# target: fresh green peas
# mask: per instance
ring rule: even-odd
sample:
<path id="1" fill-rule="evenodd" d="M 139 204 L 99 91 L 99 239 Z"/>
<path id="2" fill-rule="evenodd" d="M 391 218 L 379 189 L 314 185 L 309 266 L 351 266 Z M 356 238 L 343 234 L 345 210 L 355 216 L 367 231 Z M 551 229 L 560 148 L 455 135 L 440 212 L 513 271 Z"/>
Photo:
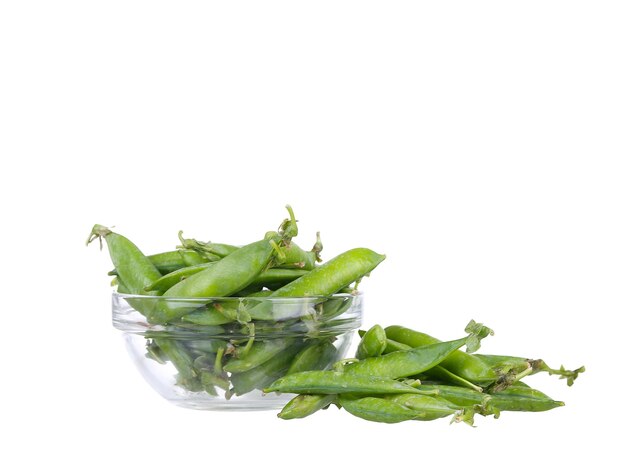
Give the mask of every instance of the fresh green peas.
<path id="1" fill-rule="evenodd" d="M 224 297 L 241 290 L 251 283 L 261 272 L 267 268 L 275 254 L 276 241 L 263 239 L 243 247 L 234 252 L 207 268 L 179 282 L 164 293 L 164 297 L 182 298 L 195 297 Z M 165 299 L 158 302 L 149 320 L 154 323 L 164 323 L 185 315 L 200 307 L 202 303 L 186 305 L 179 307 L 172 301 Z"/>
<path id="2" fill-rule="evenodd" d="M 299 352 L 294 358 L 287 373 L 288 374 L 292 374 L 298 372 L 317 370 L 324 370 L 335 358 L 337 350 L 330 339 L 314 339 L 309 342 L 306 347 Z"/>
<path id="3" fill-rule="evenodd" d="M 411 376 L 422 373 L 440 364 L 459 348 L 467 345 L 469 349 L 477 349 L 479 339 L 491 333 L 491 329 L 473 322 L 470 334 L 466 337 L 457 340 L 436 343 L 405 351 L 398 351 L 377 357 L 370 357 L 345 366 L 344 370 L 348 373 L 391 378 L 399 378 Z"/>
<path id="4" fill-rule="evenodd" d="M 158 291 L 163 292 L 167 290 L 183 280 L 184 279 L 201 271 L 215 263 L 216 262 L 208 262 L 190 266 L 186 266 L 171 272 L 167 273 L 151 284 L 145 287 L 145 291 Z"/>
<path id="5" fill-rule="evenodd" d="M 441 366 L 451 372 L 479 386 L 487 386 L 498 380 L 499 376 L 489 365 L 472 354 L 471 354 L 459 350 L 455 351 L 441 363 Z M 390 326 L 384 329 L 388 338 L 415 348 L 433 344 L 440 342 L 440 340 L 420 332 L 400 326 Z"/>
<path id="6" fill-rule="evenodd" d="M 259 390 L 266 388 L 276 380 L 285 374 L 294 356 L 301 348 L 301 344 L 293 344 L 267 361 L 260 365 L 247 371 L 231 374 L 230 379 L 232 386 L 232 391 L 235 395 L 240 396 L 256 389 Z"/>
<path id="7" fill-rule="evenodd" d="M 384 329 L 379 325 L 375 325 L 362 335 L 356 353 L 356 358 L 361 360 L 370 357 L 376 357 L 382 355 L 386 347 L 387 341 Z"/>
<path id="8" fill-rule="evenodd" d="M 264 239 L 242 246 L 213 243 L 184 238 L 179 232 L 180 245 L 176 250 L 145 256 L 132 242 L 102 226 L 95 225 L 88 240 L 105 238 L 114 266 L 114 284 L 120 295 L 114 295 L 114 306 L 121 304 L 120 316 L 127 312 L 122 301 L 134 307 L 148 320 L 138 329 L 146 339 L 146 357 L 157 363 L 174 365 L 177 385 L 189 391 L 216 395 L 219 389 L 228 389 L 227 397 L 265 388 L 284 374 L 324 369 L 337 360 L 338 348 L 345 348 L 346 339 L 336 347 L 333 341 L 343 330 L 342 316 L 351 305 L 355 287 L 350 288 L 347 295 L 339 294 L 373 270 L 385 257 L 365 248 L 351 250 L 318 267 L 322 243 L 318 232 L 316 245 L 308 252 L 291 240 L 299 233 L 292 208 L 287 206 L 289 217 L 282 222 L 276 231 L 266 232 Z M 330 395 L 318 403 L 327 406 L 334 396 Z M 348 316 L 346 322 L 354 322 L 354 317 Z"/>
<path id="9" fill-rule="evenodd" d="M 336 400 L 336 395 L 297 395 L 288 402 L 283 408 L 278 415 L 279 418 L 287 420 L 303 418 L 309 416 L 314 413 L 327 407 Z"/>
<path id="10" fill-rule="evenodd" d="M 467 380 L 449 371 L 439 364 L 423 372 L 426 377 L 431 377 L 445 381 L 453 385 L 460 385 L 478 391 L 482 391 L 481 387 L 473 384 Z M 385 354 L 397 351 L 410 350 L 412 349 L 412 347 L 388 338 L 386 338 L 386 345 L 383 353 Z"/>
<path id="11" fill-rule="evenodd" d="M 206 326 L 210 326 L 226 324 L 235 320 L 232 317 L 225 314 L 225 305 L 219 305 L 214 303 L 210 303 L 200 307 L 193 308 L 196 303 L 192 301 L 189 306 L 185 306 L 186 302 L 183 302 L 183 306 L 194 309 L 191 313 L 186 314 L 179 319 L 183 322 Z M 232 309 L 233 305 L 227 304 L 226 307 Z"/>
<path id="12" fill-rule="evenodd" d="M 345 394 L 340 394 L 338 401 L 339 405 L 349 413 L 357 417 L 370 421 L 386 423 L 396 423 L 414 419 L 417 414 L 417 412 L 401 404 L 385 398 L 379 397 L 356 397 Z"/>
<path id="13" fill-rule="evenodd" d="M 96 224 L 93 228 L 91 233 L 88 239 L 87 244 L 96 239 L 102 240 L 103 237 L 107 244 L 110 257 L 117 272 L 117 276 L 127 292 L 134 295 L 146 294 L 144 287 L 155 281 L 162 276 L 152 263 L 140 250 L 137 246 L 125 237 L 112 231 L 104 226 Z M 155 306 L 155 300 L 150 298 L 129 298 L 127 300 L 130 305 L 145 316 L 148 316 Z M 153 292 L 147 292 L 148 295 Z"/>
<path id="14" fill-rule="evenodd" d="M 178 383 L 182 386 L 193 391 L 199 391 L 202 387 L 197 372 L 194 367 L 194 360 L 184 348 L 181 342 L 171 338 L 163 338 L 153 339 L 160 349 L 172 363 L 178 371 Z"/>
<path id="15" fill-rule="evenodd" d="M 414 411 L 416 415 L 411 419 L 426 421 L 437 419 L 458 413 L 459 407 L 452 403 L 440 397 L 421 394 L 403 394 L 401 395 L 387 396 L 387 398 L 393 402 L 400 404 Z"/>
<path id="16" fill-rule="evenodd" d="M 435 385 L 421 385 L 417 387 L 421 391 L 436 391 L 438 396 L 460 407 L 473 408 L 482 414 L 493 414 L 498 415 L 500 411 L 524 411 L 531 412 L 546 411 L 564 405 L 562 401 L 556 401 L 539 391 L 524 385 L 515 384 L 500 392 L 487 394 L 474 391 L 466 388 L 454 386 L 437 384 Z"/>
<path id="17" fill-rule="evenodd" d="M 150 261 L 161 274 L 165 275 L 172 272 L 186 267 L 205 263 L 218 260 L 220 258 L 212 255 L 206 256 L 201 255 L 194 251 L 188 250 L 175 250 L 154 254 L 147 256 Z M 116 275 L 117 271 L 114 269 L 107 274 L 111 275 Z"/>
<path id="18" fill-rule="evenodd" d="M 246 351 L 244 355 L 238 358 L 234 358 L 224 365 L 224 370 L 231 373 L 241 373 L 249 370 L 264 363 L 294 344 L 293 339 L 270 339 L 263 341 L 255 341 L 252 345 L 250 349 Z"/>
<path id="19" fill-rule="evenodd" d="M 416 392 L 415 388 L 405 383 L 388 378 L 360 375 L 350 373 L 334 371 L 306 371 L 285 375 L 263 391 L 268 392 L 282 392 L 304 394 L 332 394 L 345 393 L 384 394 L 389 393 Z"/>
<path id="20" fill-rule="evenodd" d="M 297 279 L 274 292 L 270 297 L 296 297 L 327 296 L 333 294 L 370 273 L 379 264 L 384 260 L 385 256 L 366 248 L 356 248 L 345 252 L 319 266 Z"/>

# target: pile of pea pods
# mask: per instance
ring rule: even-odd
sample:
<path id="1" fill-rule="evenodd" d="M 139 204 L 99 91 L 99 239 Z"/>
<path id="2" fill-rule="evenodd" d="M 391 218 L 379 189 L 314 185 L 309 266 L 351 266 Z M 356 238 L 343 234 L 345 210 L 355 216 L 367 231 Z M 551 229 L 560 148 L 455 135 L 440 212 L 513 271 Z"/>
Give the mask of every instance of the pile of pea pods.
<path id="1" fill-rule="evenodd" d="M 156 362 L 175 367 L 175 383 L 187 392 L 223 395 L 228 399 L 255 391 L 259 393 L 282 375 L 327 368 L 340 357 L 341 339 L 346 330 L 340 319 L 358 298 L 356 288 L 363 277 L 369 275 L 386 257 L 367 248 L 353 248 L 322 264 L 321 259 L 322 244 L 318 232 L 315 246 L 308 252 L 292 241 L 299 231 L 292 207 L 287 206 L 289 217 L 283 220 L 276 229 L 266 232 L 261 239 L 243 246 L 202 241 L 183 237 L 182 230 L 179 234 L 180 243 L 175 250 L 146 256 L 131 240 L 102 225 L 94 225 L 87 243 L 99 240 L 101 249 L 105 241 L 114 269 L 108 273 L 114 277 L 112 282 L 130 310 L 143 316 L 146 326 L 146 356 Z M 308 298 L 304 301 L 289 300 Z"/>
<path id="2" fill-rule="evenodd" d="M 570 387 L 585 367 L 572 370 L 550 368 L 544 361 L 510 356 L 477 354 L 481 339 L 494 333 L 491 329 L 472 320 L 464 330 L 469 334 L 463 338 L 443 342 L 427 334 L 398 325 L 386 327 L 376 325 L 366 331 L 360 331 L 361 338 L 354 358 L 337 361 L 331 370 L 316 370 L 289 374 L 277 380 L 264 391 L 271 392 L 298 393 L 284 407 L 278 416 L 283 419 L 303 418 L 334 404 L 357 417 L 375 422 L 394 423 L 411 420 L 426 421 L 452 416 L 452 422 L 464 422 L 473 426 L 475 415 L 492 415 L 497 419 L 502 411 L 516 411 L 535 412 L 551 410 L 564 404 L 521 381 L 526 377 L 541 372 L 561 376 Z"/>

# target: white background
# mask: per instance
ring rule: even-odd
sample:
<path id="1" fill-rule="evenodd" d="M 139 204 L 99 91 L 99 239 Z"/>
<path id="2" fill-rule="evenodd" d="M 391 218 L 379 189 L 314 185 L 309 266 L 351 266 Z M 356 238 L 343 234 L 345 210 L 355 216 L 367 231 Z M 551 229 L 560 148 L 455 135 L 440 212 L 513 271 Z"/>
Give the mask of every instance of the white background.
<path id="1" fill-rule="evenodd" d="M 607 442 L 618 438 L 624 397 L 623 310 L 626 261 L 625 170 L 626 119 L 625 10 L 622 2 L 336 2 L 164 2 L 160 1 L 56 2 L 6 1 L 0 7 L 0 147 L 2 151 L 0 259 L 3 281 L 1 382 L 3 415 L 1 447 L 31 447 L 35 444 L 69 447 L 264 447 L 377 446 L 395 444 L 447 447 L 550 447 Z M 199 238 L 238 243 L 253 241 L 283 220 L 285 203 L 292 204 L 299 219 L 301 245 L 313 245 L 315 231 L 322 231 L 326 259 L 354 246 L 369 246 L 388 258 L 362 285 L 366 297 L 365 326 L 400 323 L 444 338 L 457 338 L 470 317 L 494 327 L 496 335 L 484 342 L 483 351 L 537 357 L 574 368 L 584 363 L 588 370 L 571 389 L 555 378 L 537 374 L 531 383 L 568 405 L 542 414 L 505 414 L 498 420 L 478 419 L 476 428 L 439 421 L 388 425 L 365 422 L 333 408 L 301 421 L 280 421 L 273 412 L 228 413 L 191 411 L 172 406 L 150 389 L 133 367 L 110 320 L 107 253 L 83 244 L 94 222 L 115 226 L 148 253 L 173 248 L 179 228 Z"/>

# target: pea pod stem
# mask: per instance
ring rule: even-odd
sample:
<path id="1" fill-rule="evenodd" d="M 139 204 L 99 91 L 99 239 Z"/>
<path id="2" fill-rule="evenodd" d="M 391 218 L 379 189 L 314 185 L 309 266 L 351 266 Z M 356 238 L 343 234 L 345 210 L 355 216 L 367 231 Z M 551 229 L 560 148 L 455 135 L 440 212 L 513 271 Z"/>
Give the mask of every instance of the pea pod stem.
<path id="1" fill-rule="evenodd" d="M 512 379 L 512 383 L 519 381 L 522 377 L 515 375 L 515 372 L 526 375 L 533 375 L 540 372 L 545 372 L 551 375 L 558 375 L 560 379 L 565 379 L 568 386 L 572 386 L 578 375 L 586 371 L 584 366 L 574 370 L 565 369 L 563 365 L 558 369 L 554 369 L 549 366 L 541 359 L 534 359 L 519 357 L 501 355 L 481 354 L 476 354 L 477 357 L 491 366 L 493 370 L 506 376 L 510 371 L 513 371 Z M 530 366 L 530 372 L 527 371 Z"/>

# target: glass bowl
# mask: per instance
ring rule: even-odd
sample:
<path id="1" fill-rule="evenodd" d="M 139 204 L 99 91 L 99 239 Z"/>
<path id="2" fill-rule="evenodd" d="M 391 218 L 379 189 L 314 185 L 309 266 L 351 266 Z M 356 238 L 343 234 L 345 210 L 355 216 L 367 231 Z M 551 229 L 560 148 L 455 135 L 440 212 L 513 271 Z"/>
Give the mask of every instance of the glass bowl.
<path id="1" fill-rule="evenodd" d="M 228 297 L 224 298 L 178 298 L 121 294 L 114 291 L 112 296 L 113 326 L 122 332 L 129 354 L 145 380 L 168 401 L 183 407 L 206 410 L 262 410 L 282 408 L 293 395 L 261 392 L 274 381 L 289 372 L 328 368 L 335 362 L 345 357 L 354 333 L 361 326 L 362 310 L 362 297 L 360 293 L 301 298 Z"/>

